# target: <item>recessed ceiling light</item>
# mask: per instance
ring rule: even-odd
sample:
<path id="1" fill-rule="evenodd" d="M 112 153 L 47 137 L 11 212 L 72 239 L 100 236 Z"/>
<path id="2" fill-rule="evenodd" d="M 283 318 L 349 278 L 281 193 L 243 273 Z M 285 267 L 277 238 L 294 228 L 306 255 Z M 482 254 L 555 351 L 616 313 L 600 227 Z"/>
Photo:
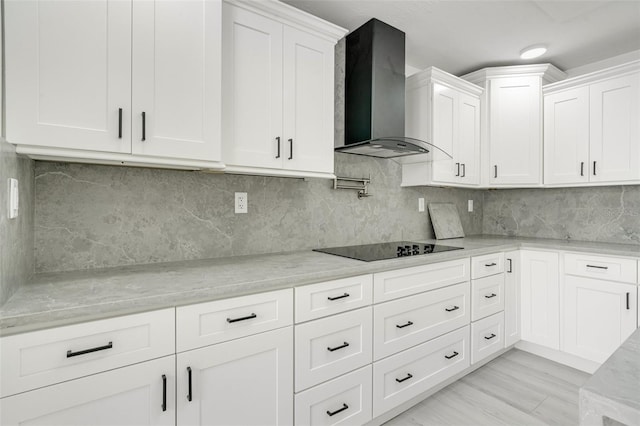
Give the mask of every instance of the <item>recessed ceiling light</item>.
<path id="1" fill-rule="evenodd" d="M 545 46 L 539 45 L 534 45 L 536 46 L 531 46 L 524 49 L 520 52 L 520 55 L 521 59 L 532 59 L 540 56 L 547 52 L 547 48 Z"/>

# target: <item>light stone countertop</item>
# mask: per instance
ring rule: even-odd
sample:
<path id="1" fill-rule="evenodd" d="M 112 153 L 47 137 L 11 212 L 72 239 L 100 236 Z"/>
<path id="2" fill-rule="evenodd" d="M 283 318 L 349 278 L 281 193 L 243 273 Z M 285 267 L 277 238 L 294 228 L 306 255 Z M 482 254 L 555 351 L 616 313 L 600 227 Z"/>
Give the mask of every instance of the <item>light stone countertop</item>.
<path id="1" fill-rule="evenodd" d="M 105 318 L 274 290 L 363 274 L 379 272 L 521 248 L 562 250 L 588 252 L 607 255 L 627 256 L 640 258 L 640 245 L 615 244 L 528 238 L 514 238 L 495 236 L 475 236 L 462 239 L 440 240 L 438 244 L 465 247 L 460 250 L 372 262 L 365 262 L 312 251 L 305 251 L 131 266 L 36 275 L 32 282 L 20 288 L 0 309 L 0 335 L 8 335 Z"/>
<path id="2" fill-rule="evenodd" d="M 633 333 L 593 375 L 580 390 L 580 425 L 594 425 L 611 424 L 614 422 L 603 422 L 603 416 L 616 420 L 617 424 L 640 425 L 640 328 Z"/>

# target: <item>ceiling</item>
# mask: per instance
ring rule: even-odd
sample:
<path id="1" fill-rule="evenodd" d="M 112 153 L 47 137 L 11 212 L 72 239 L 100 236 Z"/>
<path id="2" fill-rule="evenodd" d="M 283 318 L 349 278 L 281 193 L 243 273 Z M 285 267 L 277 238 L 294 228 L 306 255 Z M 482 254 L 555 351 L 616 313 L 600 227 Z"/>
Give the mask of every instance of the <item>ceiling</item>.
<path id="1" fill-rule="evenodd" d="M 572 0 L 536 1 L 522 0 L 500 1 L 476 0 L 472 1 L 444 0 L 284 0 L 285 2 L 350 30 L 355 29 L 374 16 L 406 33 L 406 63 L 419 69 L 434 66 L 454 74 L 459 75 L 488 66 L 549 62 L 564 70 L 578 67 L 640 49 L 640 0 L 614 1 L 588 1 Z M 519 58 L 521 49 L 534 44 L 548 45 L 548 52 L 541 57 L 526 61 Z"/>

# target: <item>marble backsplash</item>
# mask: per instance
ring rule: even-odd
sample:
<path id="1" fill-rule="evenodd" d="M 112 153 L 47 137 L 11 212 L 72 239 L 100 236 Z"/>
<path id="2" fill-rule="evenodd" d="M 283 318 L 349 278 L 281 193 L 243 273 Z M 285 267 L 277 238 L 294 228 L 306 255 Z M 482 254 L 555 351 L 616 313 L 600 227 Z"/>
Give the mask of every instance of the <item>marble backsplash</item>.
<path id="1" fill-rule="evenodd" d="M 335 154 L 336 175 L 352 177 L 371 177 L 370 191 L 373 196 L 359 201 L 356 190 L 332 190 L 332 181 L 320 179 L 299 179 L 213 174 L 195 172 L 43 162 L 36 162 L 35 193 L 35 272 L 45 272 L 108 267 L 113 266 L 287 251 L 394 240 L 433 238 L 433 231 L 427 212 L 418 212 L 418 197 L 424 197 L 426 202 L 452 202 L 456 204 L 466 234 L 477 234 L 482 232 L 482 191 L 461 189 L 429 188 L 400 188 L 401 166 L 393 161 L 345 154 Z M 234 192 L 248 192 L 248 214 L 234 214 Z M 466 213 L 468 199 L 474 199 L 475 213 Z"/>
<path id="2" fill-rule="evenodd" d="M 527 237 L 554 238 L 617 243 L 640 244 L 640 185 L 622 186 L 579 188 L 513 189 L 486 191 L 484 195 L 483 214 L 483 233 Z"/>
<path id="3" fill-rule="evenodd" d="M 34 271 L 34 165 L 34 161 L 16 154 L 13 146 L 0 138 L 0 306 L 15 292 L 18 287 L 29 281 Z M 8 178 L 16 178 L 19 182 L 19 217 L 9 220 L 7 207 L 8 193 Z"/>

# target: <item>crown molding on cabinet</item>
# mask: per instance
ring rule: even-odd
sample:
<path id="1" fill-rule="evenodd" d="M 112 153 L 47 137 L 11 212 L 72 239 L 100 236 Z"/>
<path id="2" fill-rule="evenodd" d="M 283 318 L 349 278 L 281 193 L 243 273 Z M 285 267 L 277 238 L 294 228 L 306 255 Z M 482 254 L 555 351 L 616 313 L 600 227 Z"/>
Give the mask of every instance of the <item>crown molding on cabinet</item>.
<path id="1" fill-rule="evenodd" d="M 472 95 L 479 96 L 483 93 L 483 88 L 475 84 L 460 78 L 447 72 L 441 70 L 435 67 L 430 67 L 408 77 L 406 81 L 406 88 L 409 89 L 417 88 L 429 83 L 432 79 L 436 80 L 440 83 L 455 89 L 464 91 Z"/>
<path id="2" fill-rule="evenodd" d="M 277 0 L 224 0 L 226 2 L 253 12 L 257 12 L 270 18 L 322 38 L 335 44 L 339 40 L 345 36 L 348 30 L 284 3 Z"/>
<path id="3" fill-rule="evenodd" d="M 555 92 L 590 84 L 604 79 L 622 76 L 626 74 L 636 72 L 640 70 L 640 60 L 636 60 L 631 62 L 596 71 L 543 86 L 543 94 Z"/>
<path id="4" fill-rule="evenodd" d="M 533 64 L 531 65 L 523 65 L 496 67 L 488 67 L 462 76 L 460 77 L 474 84 L 483 85 L 485 81 L 496 78 L 520 76 L 541 76 L 544 83 L 554 83 L 566 78 L 567 74 L 551 64 Z"/>

